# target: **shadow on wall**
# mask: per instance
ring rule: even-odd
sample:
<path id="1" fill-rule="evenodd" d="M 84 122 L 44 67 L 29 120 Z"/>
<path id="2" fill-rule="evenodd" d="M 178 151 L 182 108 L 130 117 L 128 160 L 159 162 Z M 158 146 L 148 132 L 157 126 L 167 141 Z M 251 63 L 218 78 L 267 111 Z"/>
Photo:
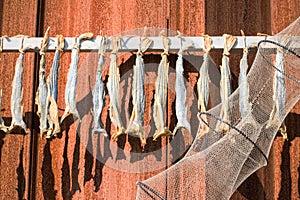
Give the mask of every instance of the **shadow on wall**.
<path id="1" fill-rule="evenodd" d="M 300 137 L 299 127 L 298 123 L 300 119 L 300 115 L 295 113 L 289 113 L 285 121 L 287 126 L 288 142 L 286 139 L 284 142 L 283 148 L 281 153 L 281 157 L 282 161 L 280 166 L 281 172 L 281 185 L 278 199 L 291 199 L 292 195 L 292 177 L 291 170 L 290 166 L 291 156 L 290 148 L 292 143 L 296 137 Z M 300 177 L 299 166 L 298 169 L 298 193 L 300 196 L 299 182 L 300 184 Z M 277 135 L 280 136 L 280 134 Z"/>
<path id="2" fill-rule="evenodd" d="M 131 149 L 131 153 L 143 153 L 139 156 L 134 156 L 131 162 L 135 162 L 144 159 L 143 155 L 149 155 L 146 153 L 157 152 L 155 153 L 156 160 L 160 161 L 162 154 L 157 153 L 162 147 L 162 139 L 158 137 L 157 141 L 153 141 L 152 135 L 155 131 L 155 127 L 153 117 L 153 111 L 154 99 L 155 87 L 154 89 L 155 82 L 149 82 L 145 90 L 146 94 L 146 101 L 151 101 L 148 109 L 146 102 L 145 119 L 148 115 L 152 117 L 149 123 L 150 128 L 146 133 L 149 131 L 149 134 L 147 138 L 147 143 L 144 148 L 141 147 L 141 143 L 139 138 L 132 136 L 128 135 L 128 141 L 130 145 Z M 123 118 L 126 118 L 126 114 L 130 116 L 133 108 L 131 93 L 131 84 L 128 80 L 132 79 L 132 67 L 135 63 L 136 56 L 133 55 L 119 66 L 121 79 L 123 78 L 124 85 L 123 88 L 125 95 L 122 95 L 122 99 L 121 114 Z M 143 57 L 145 65 L 145 74 L 152 73 L 157 74 L 157 67 L 161 60 L 161 54 L 148 54 Z M 168 110 L 169 118 L 170 119 L 167 123 L 171 131 L 173 130 L 177 122 L 175 111 L 175 98 L 172 102 L 172 110 Z M 186 60 L 184 60 L 185 69 L 184 76 L 187 81 L 189 78 L 189 73 L 198 73 L 198 69 Z M 118 150 L 117 159 L 122 159 L 126 158 L 121 154 L 124 149 L 126 141 L 126 136 L 120 136 L 117 143 L 121 151 Z M 169 64 L 169 73 L 174 72 L 176 64 L 177 56 L 176 54 L 171 54 L 168 56 Z M 195 125 L 192 132 L 195 135 L 191 136 L 194 138 L 197 131 L 198 125 Z M 197 112 L 196 110 L 191 109 L 192 117 L 196 116 Z M 183 144 L 176 143 L 176 146 L 179 145 L 185 149 L 186 149 L 183 139 Z M 173 158 L 177 158 L 178 151 L 172 151 L 172 153 L 177 154 L 172 156 Z M 193 106 L 197 106 L 197 102 L 193 101 Z M 128 93 L 130 94 L 128 98 L 123 97 Z M 150 66 L 152 64 L 156 65 L 154 67 Z M 170 83 L 170 80 L 168 84 L 176 84 L 174 83 Z M 200 61 L 197 65 L 201 65 Z M 180 133 L 178 133 L 178 137 L 180 137 Z M 172 161 L 177 162 L 177 159 Z M 178 150 L 182 152 L 182 149 Z"/>
<path id="3" fill-rule="evenodd" d="M 65 143 L 63 155 L 63 165 L 61 171 L 62 169 L 62 193 L 63 199 L 72 199 L 73 195 L 77 192 L 76 191 L 82 192 L 78 181 L 79 170 L 78 165 L 79 167 L 80 149 L 80 138 L 79 134 L 78 135 L 76 131 L 76 140 L 73 155 L 72 169 L 71 170 L 72 174 L 70 176 L 70 165 L 68 159 L 68 154 L 69 134 L 69 130 L 70 126 L 74 123 L 72 116 L 68 116 L 64 121 L 65 122 L 62 127 L 63 130 L 65 135 Z M 79 132 L 80 132 L 80 128 L 81 124 L 79 123 L 77 130 Z M 71 183 L 72 180 L 72 188 L 70 187 Z"/>
<path id="4" fill-rule="evenodd" d="M 254 173 L 238 188 L 238 192 L 239 192 L 248 200 L 262 200 L 266 199 L 266 194 L 264 190 L 264 188 L 259 178 L 256 173 Z"/>
<path id="5" fill-rule="evenodd" d="M 0 163 L 1 165 L 2 152 L 2 148 L 4 144 L 4 139 L 6 135 L 6 133 L 2 131 L 0 131 Z"/>
<path id="6" fill-rule="evenodd" d="M 23 145 L 20 151 L 19 158 L 19 164 L 16 170 L 18 183 L 18 187 L 16 189 L 18 193 L 18 199 L 23 199 L 25 190 L 26 183 L 25 178 L 24 172 L 23 157 L 24 152 L 24 148 Z"/>
<path id="7" fill-rule="evenodd" d="M 92 133 L 92 122 L 91 120 L 88 135 L 88 142 L 86 147 L 85 158 L 84 156 L 85 161 L 85 165 L 84 178 L 84 185 L 89 181 L 93 179 L 95 188 L 94 189 L 95 193 L 99 191 L 102 180 L 103 175 L 102 170 L 108 158 L 112 158 L 112 156 L 109 145 L 111 145 L 110 144 L 109 140 L 105 138 L 103 142 L 103 143 L 100 142 L 101 134 L 94 135 L 90 134 Z M 94 157 L 91 153 L 92 151 L 93 153 L 93 140 L 96 136 L 97 147 L 96 145 L 96 157 Z M 95 162 L 95 167 L 94 176 L 92 175 L 92 171 Z M 101 153 L 101 145 L 102 143 L 104 147 L 103 153 Z M 97 159 L 94 163 L 95 158 Z"/>
<path id="8" fill-rule="evenodd" d="M 288 141 L 285 140 L 283 146 L 281 153 L 281 163 L 280 167 L 281 173 L 281 182 L 279 194 L 278 199 L 284 200 L 292 198 L 292 177 L 291 170 L 290 166 L 291 156 L 290 148 L 292 143 L 296 137 L 300 138 L 299 125 L 295 124 L 300 121 L 300 115 L 293 113 L 289 113 L 286 119 L 287 131 L 288 137 Z M 266 192 L 261 181 L 258 176 L 254 173 L 238 188 L 238 192 L 239 192 L 245 197 L 250 200 L 253 199 L 262 199 L 262 200 L 266 198 Z M 298 194 L 300 194 L 300 165 L 298 168 Z M 282 137 L 279 132 L 276 137 Z M 277 157 L 273 159 L 278 159 Z"/>
<path id="9" fill-rule="evenodd" d="M 68 154 L 69 134 L 69 130 L 70 126 L 74 121 L 71 115 L 64 120 L 64 123 L 62 127 L 62 132 L 64 132 L 65 136 L 65 141 L 63 155 L 63 162 L 61 170 L 62 172 L 61 183 L 62 181 L 62 186 L 61 190 L 63 199 L 71 199 L 70 188 L 71 183 L 70 182 L 70 165 L 68 159 Z"/>
<path id="10" fill-rule="evenodd" d="M 42 187 L 43 195 L 44 199 L 51 200 L 52 200 L 56 199 L 56 195 L 57 191 L 55 190 L 54 189 L 55 182 L 54 178 L 54 174 L 52 168 L 52 157 L 51 153 L 50 146 L 51 141 L 47 140 L 46 144 L 44 147 L 43 156 L 44 156 L 42 164 Z"/>

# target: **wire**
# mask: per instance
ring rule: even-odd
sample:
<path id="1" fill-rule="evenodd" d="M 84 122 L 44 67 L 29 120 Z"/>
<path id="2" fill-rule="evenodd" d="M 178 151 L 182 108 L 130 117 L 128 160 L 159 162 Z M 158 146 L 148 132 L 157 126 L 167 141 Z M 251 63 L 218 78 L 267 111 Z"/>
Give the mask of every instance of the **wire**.
<path id="1" fill-rule="evenodd" d="M 146 189 L 153 193 L 154 194 L 162 200 L 168 200 L 165 198 L 153 189 L 147 185 L 139 181 L 136 183 L 147 195 L 149 195 L 152 199 L 156 199 L 147 191 L 146 190 Z"/>
<path id="2" fill-rule="evenodd" d="M 219 117 L 207 112 L 200 112 L 199 115 L 199 117 L 204 124 L 205 124 L 212 130 L 216 133 L 218 134 L 220 132 L 218 132 L 207 123 L 207 122 L 200 116 L 204 114 L 214 118 L 223 123 L 224 123 L 229 126 L 233 129 L 235 130 L 249 141 L 256 147 L 263 156 L 268 164 L 268 159 L 264 152 L 261 149 L 257 144 L 242 131 L 240 130 L 236 127 L 230 123 L 226 121 Z"/>

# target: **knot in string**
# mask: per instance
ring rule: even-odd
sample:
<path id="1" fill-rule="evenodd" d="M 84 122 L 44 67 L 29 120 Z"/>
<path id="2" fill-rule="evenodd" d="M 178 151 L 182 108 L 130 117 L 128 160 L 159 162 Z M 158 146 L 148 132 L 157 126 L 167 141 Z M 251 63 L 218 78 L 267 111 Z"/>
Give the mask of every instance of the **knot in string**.
<path id="1" fill-rule="evenodd" d="M 229 53 L 231 49 L 234 45 L 236 41 L 236 37 L 233 36 L 228 34 L 224 34 L 223 36 L 224 40 L 224 46 L 223 55 L 229 56 L 231 54 Z"/>
<path id="2" fill-rule="evenodd" d="M 162 42 L 164 50 L 162 54 L 161 53 L 162 57 L 164 55 L 169 55 L 168 52 L 169 52 L 169 48 L 170 42 L 169 37 L 168 39 L 165 35 L 165 33 L 163 30 L 160 34 L 162 38 Z"/>
<path id="3" fill-rule="evenodd" d="M 243 30 L 241 30 L 241 34 L 243 38 L 244 42 L 244 46 L 243 51 L 244 53 L 248 54 L 248 50 L 246 40 L 245 34 Z"/>
<path id="4" fill-rule="evenodd" d="M 75 38 L 75 43 L 73 44 L 72 49 L 74 49 L 79 50 L 79 46 L 78 37 Z"/>
<path id="5" fill-rule="evenodd" d="M 152 43 L 152 40 L 148 39 L 150 38 L 145 37 L 144 38 L 140 40 L 139 48 L 137 54 L 138 55 L 143 55 L 144 52 L 149 48 Z"/>
<path id="6" fill-rule="evenodd" d="M 207 35 L 203 35 L 204 41 L 204 52 L 206 53 L 210 51 L 212 47 L 212 40 L 210 36 L 206 34 Z"/>
<path id="7" fill-rule="evenodd" d="M 111 40 L 111 44 L 112 52 L 110 53 L 116 54 L 118 51 L 120 47 L 120 40 L 121 40 L 120 36 L 115 36 L 117 37 L 113 37 Z"/>
<path id="8" fill-rule="evenodd" d="M 98 54 L 103 55 L 104 55 L 105 51 L 106 53 L 107 47 L 107 37 L 99 36 L 96 37 L 100 39 L 100 44 L 98 52 Z"/>
<path id="9" fill-rule="evenodd" d="M 93 35 L 92 33 L 85 33 L 83 34 L 82 34 L 78 37 L 75 38 L 75 42 L 72 47 L 72 49 L 76 49 L 79 50 L 80 48 L 81 41 L 87 39 L 92 39 Z"/>
<path id="10" fill-rule="evenodd" d="M 23 47 L 24 37 L 22 37 L 21 40 L 21 42 L 19 50 L 20 53 L 23 54 L 25 53 Z"/>
<path id="11" fill-rule="evenodd" d="M 56 40 L 57 38 L 56 45 L 56 50 L 58 50 L 62 52 L 63 52 L 64 46 L 64 39 L 63 35 L 57 35 Z"/>

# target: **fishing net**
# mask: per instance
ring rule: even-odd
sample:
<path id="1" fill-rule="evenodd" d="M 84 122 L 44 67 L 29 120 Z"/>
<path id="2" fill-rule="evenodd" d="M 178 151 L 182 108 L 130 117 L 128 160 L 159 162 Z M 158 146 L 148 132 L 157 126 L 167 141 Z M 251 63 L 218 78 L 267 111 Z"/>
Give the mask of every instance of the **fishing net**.
<path id="1" fill-rule="evenodd" d="M 203 135 L 198 132 L 201 137 L 196 137 L 189 151 L 183 159 L 165 171 L 149 179 L 138 183 L 137 199 L 228 199 L 243 181 L 258 169 L 268 164 L 267 158 L 269 154 L 272 143 L 277 132 L 285 117 L 300 98 L 300 73 L 298 73 L 300 65 L 300 18 L 270 40 L 266 36 L 266 40 L 259 42 L 258 46 L 257 55 L 247 76 L 249 87 L 249 105 L 250 111 L 241 117 L 239 106 L 239 96 L 240 92 L 239 87 L 229 98 L 229 103 L 231 107 L 231 121 L 229 123 L 218 117 L 222 106 L 221 104 L 211 109 L 207 112 L 199 113 L 199 117 L 209 128 L 209 132 Z M 221 122 L 230 126 L 230 131 L 225 134 L 216 131 L 216 125 Z M 281 55 L 281 60 L 284 66 L 284 71 L 277 68 L 276 58 L 279 51 Z M 278 91 L 278 83 L 285 87 L 284 94 L 275 95 Z M 279 82 L 274 84 L 275 80 Z M 275 98 L 284 98 L 279 100 Z M 281 105 L 281 107 L 273 105 Z"/>

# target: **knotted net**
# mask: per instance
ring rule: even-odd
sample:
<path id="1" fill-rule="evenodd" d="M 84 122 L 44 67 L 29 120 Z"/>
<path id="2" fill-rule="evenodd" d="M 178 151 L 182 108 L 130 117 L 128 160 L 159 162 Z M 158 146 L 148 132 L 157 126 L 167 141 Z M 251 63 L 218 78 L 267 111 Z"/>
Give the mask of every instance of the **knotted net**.
<path id="1" fill-rule="evenodd" d="M 299 71 L 300 63 L 300 17 L 298 19 L 277 35 L 271 41 L 267 38 L 259 43 L 256 57 L 247 76 L 249 87 L 249 102 L 250 112 L 242 118 L 239 109 L 239 97 L 240 91 L 239 87 L 230 97 L 229 100 L 232 111 L 231 120 L 230 124 L 218 117 L 221 109 L 221 104 L 204 113 L 199 113 L 199 118 L 202 119 L 206 116 L 205 122 L 209 128 L 209 132 L 200 137 L 196 137 L 189 151 L 184 158 L 167 170 L 149 179 L 138 183 L 137 199 L 229 199 L 234 192 L 243 181 L 258 169 L 266 165 L 271 146 L 277 132 L 281 124 L 285 117 L 300 98 L 300 75 Z M 216 126 L 220 121 L 227 124 L 231 127 L 229 132 L 225 134 L 216 132 Z M 280 81 L 278 83 L 285 87 L 285 95 L 275 95 L 276 91 L 274 81 Z M 278 69 L 276 62 L 276 55 L 280 52 L 284 68 L 284 71 Z M 275 98 L 285 98 L 280 101 L 286 103 L 274 111 Z M 280 77 L 278 80 L 273 77 Z M 282 76 L 278 76 L 279 71 Z"/>

